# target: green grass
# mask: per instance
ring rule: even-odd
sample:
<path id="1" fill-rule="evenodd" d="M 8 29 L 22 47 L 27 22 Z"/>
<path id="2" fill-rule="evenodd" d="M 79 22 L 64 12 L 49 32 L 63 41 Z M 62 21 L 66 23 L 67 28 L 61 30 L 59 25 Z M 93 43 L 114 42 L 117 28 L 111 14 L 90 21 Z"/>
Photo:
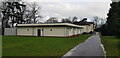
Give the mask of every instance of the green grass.
<path id="1" fill-rule="evenodd" d="M 102 44 L 103 44 L 106 52 L 106 56 L 120 56 L 120 38 L 116 38 L 112 36 L 101 36 L 102 40 Z"/>
<path id="2" fill-rule="evenodd" d="M 2 36 L 0 34 L 0 58 L 2 55 Z"/>
<path id="3" fill-rule="evenodd" d="M 68 52 L 69 50 L 73 48 L 77 45 L 85 41 L 90 35 L 82 35 L 78 36 L 69 38 L 55 37 L 30 37 L 14 36 L 3 36 L 2 43 L 3 41 L 2 45 L 3 43 L 3 48 L 2 46 L 3 50 L 2 48 L 3 52 L 2 55 L 5 56 L 61 56 Z"/>

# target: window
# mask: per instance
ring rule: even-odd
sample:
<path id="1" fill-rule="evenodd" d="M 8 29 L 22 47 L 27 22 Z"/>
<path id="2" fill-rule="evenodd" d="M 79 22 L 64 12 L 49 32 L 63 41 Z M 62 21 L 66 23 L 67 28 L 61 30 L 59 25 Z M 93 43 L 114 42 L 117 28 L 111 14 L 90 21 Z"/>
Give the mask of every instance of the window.
<path id="1" fill-rule="evenodd" d="M 52 31 L 52 29 L 49 30 Z"/>
<path id="2" fill-rule="evenodd" d="M 29 31 L 29 29 L 26 30 Z"/>

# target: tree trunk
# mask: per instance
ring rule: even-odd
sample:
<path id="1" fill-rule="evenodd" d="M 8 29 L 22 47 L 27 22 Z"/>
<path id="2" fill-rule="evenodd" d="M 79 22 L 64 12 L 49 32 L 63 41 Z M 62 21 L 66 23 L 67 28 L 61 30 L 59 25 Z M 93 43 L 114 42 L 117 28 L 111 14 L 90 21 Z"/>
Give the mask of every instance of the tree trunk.
<path id="1" fill-rule="evenodd" d="M 2 35 L 4 35 L 5 28 L 2 28 L 1 32 L 2 30 Z"/>
<path id="2" fill-rule="evenodd" d="M 2 20 L 2 27 L 1 25 L 2 30 L 1 31 L 3 36 L 4 34 L 4 30 L 3 19 Z"/>

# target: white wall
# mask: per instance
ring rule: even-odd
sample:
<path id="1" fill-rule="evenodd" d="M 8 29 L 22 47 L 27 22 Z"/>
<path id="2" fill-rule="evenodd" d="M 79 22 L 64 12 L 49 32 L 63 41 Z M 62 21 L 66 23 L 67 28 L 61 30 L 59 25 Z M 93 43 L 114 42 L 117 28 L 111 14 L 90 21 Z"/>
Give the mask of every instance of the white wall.
<path id="1" fill-rule="evenodd" d="M 67 30 L 67 36 L 72 36 L 73 34 L 73 27 L 67 27 L 66 32 Z"/>
<path id="2" fill-rule="evenodd" d="M 66 29 L 67 33 L 66 31 L 67 35 L 68 36 L 77 35 L 82 33 L 84 31 L 80 28 L 67 27 Z"/>
<path id="3" fill-rule="evenodd" d="M 18 27 L 17 30 L 17 35 L 21 35 L 34 36 L 38 36 L 38 29 L 42 30 L 41 31 L 41 36 L 56 36 L 65 37 L 75 35 L 80 34 L 84 31 L 80 29 L 82 28 L 80 28 L 66 27 Z M 28 30 L 29 28 L 29 32 Z"/>
<path id="4" fill-rule="evenodd" d="M 77 28 L 75 28 L 74 31 L 75 31 L 75 35 L 77 35 L 77 31 L 78 33 Z"/>
<path id="5" fill-rule="evenodd" d="M 88 25 L 83 25 L 84 29 L 83 27 L 83 32 L 85 32 L 89 33 L 90 31 L 94 31 L 94 27 L 93 24 L 90 24 L 90 26 Z"/>
<path id="6" fill-rule="evenodd" d="M 65 36 L 65 27 L 44 27 L 44 36 Z"/>
<path id="7" fill-rule="evenodd" d="M 34 35 L 34 36 L 38 36 L 38 29 L 40 29 L 41 31 L 41 36 L 44 36 L 44 31 L 45 31 L 43 27 L 33 27 L 34 31 L 33 29 Z M 41 30 L 43 29 L 43 31 Z"/>

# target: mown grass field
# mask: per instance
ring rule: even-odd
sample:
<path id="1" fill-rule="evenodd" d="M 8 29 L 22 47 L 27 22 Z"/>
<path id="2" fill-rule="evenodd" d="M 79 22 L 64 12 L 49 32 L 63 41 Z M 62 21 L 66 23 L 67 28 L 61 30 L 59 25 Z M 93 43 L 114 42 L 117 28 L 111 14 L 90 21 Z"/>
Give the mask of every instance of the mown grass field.
<path id="1" fill-rule="evenodd" d="M 2 47 L 2 51 L 3 51 L 2 55 L 5 56 L 61 56 L 68 52 L 69 50 L 73 48 L 77 45 L 85 41 L 90 35 L 81 35 L 79 36 L 67 38 L 57 37 L 30 37 L 14 36 L 3 36 L 2 41 L 3 46 Z"/>
<path id="2" fill-rule="evenodd" d="M 106 56 L 120 56 L 120 38 L 116 38 L 112 36 L 101 36 L 102 40 L 102 44 L 103 44 L 106 52 Z"/>

